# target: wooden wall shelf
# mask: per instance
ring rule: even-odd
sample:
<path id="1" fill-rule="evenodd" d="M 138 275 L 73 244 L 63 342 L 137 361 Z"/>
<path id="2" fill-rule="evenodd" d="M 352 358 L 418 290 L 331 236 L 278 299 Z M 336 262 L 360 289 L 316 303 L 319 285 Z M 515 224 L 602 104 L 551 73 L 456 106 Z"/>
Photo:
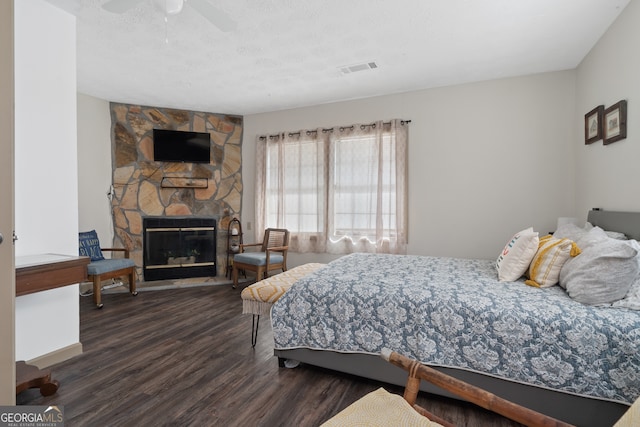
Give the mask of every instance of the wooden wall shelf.
<path id="1" fill-rule="evenodd" d="M 208 178 L 178 177 L 163 177 L 161 183 L 161 188 L 208 188 Z"/>

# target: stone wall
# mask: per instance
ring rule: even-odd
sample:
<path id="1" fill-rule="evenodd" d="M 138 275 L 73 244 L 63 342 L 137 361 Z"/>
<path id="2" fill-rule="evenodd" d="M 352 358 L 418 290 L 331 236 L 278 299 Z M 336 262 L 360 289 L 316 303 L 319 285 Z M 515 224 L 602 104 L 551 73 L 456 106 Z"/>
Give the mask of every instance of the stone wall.
<path id="1" fill-rule="evenodd" d="M 231 217 L 241 217 L 242 186 L 241 159 L 243 116 L 236 116 L 125 104 L 110 103 L 112 125 L 111 129 L 113 174 L 112 211 L 114 228 L 114 247 L 127 247 L 138 268 L 138 276 L 142 281 L 142 250 L 143 246 L 142 221 L 143 216 L 202 216 L 218 218 L 217 275 L 224 276 L 226 260 L 226 229 Z M 153 128 L 185 131 L 208 132 L 211 136 L 211 160 L 209 164 L 153 162 Z M 190 186 L 193 179 L 201 188 L 184 188 Z"/>

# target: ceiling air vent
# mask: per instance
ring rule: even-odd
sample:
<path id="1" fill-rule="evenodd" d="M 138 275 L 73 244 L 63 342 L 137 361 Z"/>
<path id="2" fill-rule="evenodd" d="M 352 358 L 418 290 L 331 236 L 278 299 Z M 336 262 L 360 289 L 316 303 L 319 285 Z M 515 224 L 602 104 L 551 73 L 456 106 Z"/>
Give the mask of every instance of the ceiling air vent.
<path id="1" fill-rule="evenodd" d="M 372 62 L 363 63 L 340 67 L 339 68 L 342 74 L 348 74 L 361 71 L 370 70 L 378 68 L 377 64 L 376 63 L 372 61 Z"/>

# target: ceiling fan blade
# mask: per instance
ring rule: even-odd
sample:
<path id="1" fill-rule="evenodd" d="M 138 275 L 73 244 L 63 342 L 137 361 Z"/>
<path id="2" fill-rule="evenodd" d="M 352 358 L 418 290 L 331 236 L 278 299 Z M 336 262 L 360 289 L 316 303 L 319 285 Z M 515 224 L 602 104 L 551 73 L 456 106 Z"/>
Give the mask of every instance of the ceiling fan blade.
<path id="1" fill-rule="evenodd" d="M 187 0 L 186 4 L 190 5 L 195 9 L 214 25 L 224 32 L 229 32 L 235 30 L 237 27 L 237 23 L 227 14 L 221 10 L 213 6 L 206 0 Z"/>
<path id="2" fill-rule="evenodd" d="M 139 3 L 140 3 L 144 0 L 109 0 L 102 5 L 102 8 L 110 12 L 115 13 L 121 14 L 134 7 Z"/>

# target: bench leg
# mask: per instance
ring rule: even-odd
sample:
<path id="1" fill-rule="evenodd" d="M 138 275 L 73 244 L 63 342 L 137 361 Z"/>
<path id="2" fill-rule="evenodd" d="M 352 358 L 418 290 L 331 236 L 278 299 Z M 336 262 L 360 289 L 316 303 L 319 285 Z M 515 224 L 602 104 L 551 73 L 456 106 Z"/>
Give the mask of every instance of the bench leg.
<path id="1" fill-rule="evenodd" d="M 99 309 L 103 307 L 103 305 L 101 302 L 101 280 L 99 275 L 95 276 L 93 276 L 93 299 L 96 306 Z"/>
<path id="2" fill-rule="evenodd" d="M 253 314 L 252 321 L 252 338 L 251 336 L 252 342 L 252 347 L 255 348 L 255 344 L 256 345 L 258 332 L 259 322 L 260 315 L 257 315 Z"/>

